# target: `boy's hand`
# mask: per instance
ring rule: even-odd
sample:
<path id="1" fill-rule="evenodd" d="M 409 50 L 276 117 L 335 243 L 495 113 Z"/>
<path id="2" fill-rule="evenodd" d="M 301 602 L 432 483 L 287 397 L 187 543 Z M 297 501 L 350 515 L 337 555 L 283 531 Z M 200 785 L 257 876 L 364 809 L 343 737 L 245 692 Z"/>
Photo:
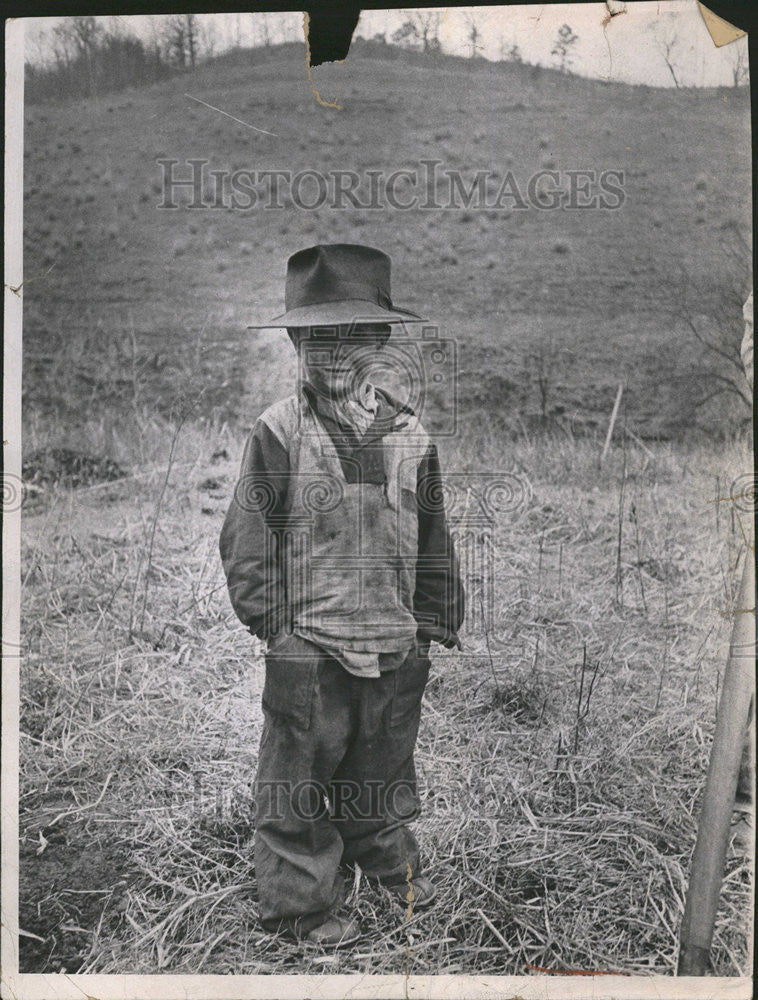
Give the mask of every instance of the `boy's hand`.
<path id="1" fill-rule="evenodd" d="M 457 634 L 445 628 L 444 627 L 431 627 L 419 629 L 417 633 L 417 639 L 423 641 L 436 642 L 448 649 L 455 649 L 462 650 L 463 648 L 461 641 Z"/>

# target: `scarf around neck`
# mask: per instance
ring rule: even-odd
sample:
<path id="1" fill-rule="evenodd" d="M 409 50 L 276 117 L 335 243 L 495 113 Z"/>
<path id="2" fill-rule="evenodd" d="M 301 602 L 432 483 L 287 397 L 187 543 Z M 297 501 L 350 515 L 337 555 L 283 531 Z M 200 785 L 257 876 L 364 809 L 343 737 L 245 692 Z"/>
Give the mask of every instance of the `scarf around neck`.
<path id="1" fill-rule="evenodd" d="M 357 389 L 357 394 L 335 404 L 336 411 L 355 431 L 359 437 L 363 437 L 375 419 L 378 407 L 378 401 L 374 387 L 370 382 L 366 381 Z"/>
<path id="2" fill-rule="evenodd" d="M 328 416 L 338 424 L 350 428 L 358 438 L 364 437 L 376 417 L 379 407 L 379 400 L 373 384 L 367 381 L 362 382 L 347 399 L 335 400 L 322 393 L 311 383 L 306 380 L 303 384 L 313 398 L 317 410 Z"/>

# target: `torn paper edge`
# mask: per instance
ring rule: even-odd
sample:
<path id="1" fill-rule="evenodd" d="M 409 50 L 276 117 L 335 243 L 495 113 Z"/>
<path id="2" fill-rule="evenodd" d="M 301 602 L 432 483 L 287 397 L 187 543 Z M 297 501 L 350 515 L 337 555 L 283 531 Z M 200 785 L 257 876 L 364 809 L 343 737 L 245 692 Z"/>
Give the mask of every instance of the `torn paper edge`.
<path id="1" fill-rule="evenodd" d="M 698 5 L 702 18 L 716 47 L 721 47 L 746 36 L 747 33 L 731 24 L 708 9 L 703 3 L 698 0 Z"/>

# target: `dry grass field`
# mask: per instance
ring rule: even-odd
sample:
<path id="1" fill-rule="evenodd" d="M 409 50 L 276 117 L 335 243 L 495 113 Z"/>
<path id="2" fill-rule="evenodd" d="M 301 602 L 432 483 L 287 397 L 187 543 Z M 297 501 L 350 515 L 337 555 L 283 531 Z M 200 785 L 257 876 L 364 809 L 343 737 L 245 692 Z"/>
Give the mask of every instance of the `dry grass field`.
<path id="1" fill-rule="evenodd" d="M 530 484 L 531 501 L 495 525 L 496 613 L 491 631 L 471 630 L 463 653 L 438 652 L 425 700 L 417 757 L 425 814 L 418 825 L 428 868 L 442 888 L 439 906 L 408 921 L 381 891 L 356 882 L 354 901 L 366 929 L 365 941 L 338 957 L 300 953 L 257 927 L 250 794 L 261 720 L 262 652 L 230 612 L 215 542 L 234 483 L 241 440 L 224 427 L 186 423 L 178 432 L 156 421 L 134 444 L 130 478 L 73 490 L 59 487 L 25 517 L 21 927 L 24 967 L 107 972 L 461 972 L 522 973 L 534 967 L 671 974 L 729 630 L 730 610 L 748 516 L 728 501 L 715 504 L 716 488 L 750 465 L 748 442 L 736 439 L 728 449 L 617 446 L 598 471 L 599 441 L 556 437 L 506 445 L 486 432 L 446 457 L 449 466 L 471 473 L 473 451 Z M 748 974 L 750 857 L 737 835 L 731 845 L 713 956 L 716 973 Z"/>
<path id="2" fill-rule="evenodd" d="M 21 971 L 151 972 L 514 973 L 568 970 L 674 974 L 680 921 L 749 515 L 729 498 L 732 482 L 753 467 L 745 414 L 722 397 L 697 406 L 712 355 L 700 351 L 687 321 L 740 340 L 739 286 L 747 271 L 734 260 L 734 233 L 749 228 L 749 113 L 744 92 L 659 91 L 563 77 L 546 70 L 404 57 L 391 62 L 357 46 L 339 112 L 316 106 L 303 72 L 301 46 L 285 46 L 264 57 L 237 52 L 163 85 L 78 104 L 43 104 L 26 109 L 26 275 L 24 347 L 24 454 L 31 482 L 23 513 L 21 783 Z M 366 932 L 360 944 L 336 956 L 301 952 L 263 932 L 257 922 L 250 796 L 261 722 L 262 650 L 231 614 L 217 553 L 217 536 L 231 495 L 246 431 L 261 409 L 293 384 L 289 348 L 279 334 L 245 332 L 245 325 L 280 311 L 285 258 L 297 248 L 323 240 L 365 241 L 392 253 L 394 298 L 430 316 L 459 347 L 459 434 L 440 444 L 445 469 L 463 476 L 505 471 L 528 484 L 529 501 L 494 525 L 495 613 L 491 628 L 464 631 L 464 651 L 434 655 L 417 751 L 424 815 L 418 826 L 427 868 L 442 890 L 436 908 L 407 920 L 385 894 L 356 878 L 353 899 Z M 623 168 L 628 201 L 619 212 L 436 213 L 159 211 L 159 157 L 206 156 L 218 167 L 399 169 L 432 155 L 461 170 L 513 169 L 524 182 L 535 169 Z M 736 815 L 712 956 L 716 975 L 746 975 L 750 968 L 751 859 Z M 50 448 L 68 448 L 118 464 L 125 475 L 104 481 L 80 469 L 67 479 Z M 616 387 L 625 382 L 624 413 L 603 468 L 598 463 Z M 279 134 L 274 142 L 186 100 L 186 92 Z M 730 416 L 738 429 L 709 439 L 702 430 L 721 430 Z M 437 421 L 445 401 L 433 398 L 428 419 Z"/>

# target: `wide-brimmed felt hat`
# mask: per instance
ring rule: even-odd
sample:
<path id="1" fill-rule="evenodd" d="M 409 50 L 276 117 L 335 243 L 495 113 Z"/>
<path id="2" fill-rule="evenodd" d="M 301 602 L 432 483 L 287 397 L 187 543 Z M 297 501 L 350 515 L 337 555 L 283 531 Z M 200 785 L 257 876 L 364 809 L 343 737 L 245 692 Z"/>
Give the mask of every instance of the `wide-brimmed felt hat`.
<path id="1" fill-rule="evenodd" d="M 250 325 L 249 329 L 351 325 L 355 323 L 378 323 L 425 322 L 424 318 L 409 310 L 393 304 L 390 291 L 391 257 L 379 250 L 365 245 L 336 243 L 318 245 L 296 252 L 288 260 L 285 288 L 285 312 L 270 319 L 267 323 Z"/>

